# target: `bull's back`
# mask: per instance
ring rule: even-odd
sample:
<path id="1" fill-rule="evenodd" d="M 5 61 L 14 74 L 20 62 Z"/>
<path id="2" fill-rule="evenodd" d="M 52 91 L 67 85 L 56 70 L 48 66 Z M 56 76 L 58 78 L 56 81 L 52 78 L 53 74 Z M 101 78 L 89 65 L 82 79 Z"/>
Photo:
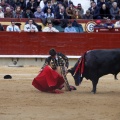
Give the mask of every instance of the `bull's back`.
<path id="1" fill-rule="evenodd" d="M 114 74 L 118 72 L 120 72 L 120 49 L 112 49 L 108 50 L 102 49 L 104 50 L 92 50 L 87 53 L 85 59 L 85 67 L 88 75 L 89 72 L 91 75 L 91 72 L 99 74 L 99 76 L 102 76 L 110 73 Z"/>

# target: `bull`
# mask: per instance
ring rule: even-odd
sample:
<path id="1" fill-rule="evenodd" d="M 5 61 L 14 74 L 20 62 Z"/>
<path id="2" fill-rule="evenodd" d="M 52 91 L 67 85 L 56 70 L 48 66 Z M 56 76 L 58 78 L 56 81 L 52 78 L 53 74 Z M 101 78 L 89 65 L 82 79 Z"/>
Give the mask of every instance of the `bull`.
<path id="1" fill-rule="evenodd" d="M 117 79 L 117 75 L 120 71 L 120 49 L 100 49 L 96 50 L 91 50 L 87 52 L 81 57 L 79 59 L 74 66 L 70 69 L 67 71 L 71 73 L 75 81 L 75 85 L 78 86 L 82 81 L 85 76 L 86 79 L 90 79 L 92 82 L 93 87 L 91 92 L 96 93 L 96 88 L 100 77 L 101 77 L 108 74 L 113 74 L 115 79 Z"/>

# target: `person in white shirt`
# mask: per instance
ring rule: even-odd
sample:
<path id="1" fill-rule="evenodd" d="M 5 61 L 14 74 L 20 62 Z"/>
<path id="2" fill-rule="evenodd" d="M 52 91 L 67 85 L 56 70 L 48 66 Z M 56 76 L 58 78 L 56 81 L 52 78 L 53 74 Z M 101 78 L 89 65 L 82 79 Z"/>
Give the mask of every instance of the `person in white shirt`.
<path id="1" fill-rule="evenodd" d="M 28 24 L 27 23 L 24 27 L 24 32 L 38 32 L 38 28 L 33 24 L 33 20 L 31 19 L 29 19 Z"/>
<path id="2" fill-rule="evenodd" d="M 0 18 L 4 18 L 4 13 L 2 11 L 2 7 L 0 5 Z"/>
<path id="3" fill-rule="evenodd" d="M 114 24 L 115 28 L 120 28 L 120 20 L 118 21 Z"/>
<path id="4" fill-rule="evenodd" d="M 46 27 L 41 31 L 46 32 L 60 32 L 55 28 L 53 27 L 51 22 L 48 22 L 48 27 Z"/>
<path id="5" fill-rule="evenodd" d="M 13 32 L 21 32 L 20 28 L 16 25 L 15 26 L 15 22 L 13 21 L 11 21 L 11 25 L 7 26 L 6 31 Z"/>

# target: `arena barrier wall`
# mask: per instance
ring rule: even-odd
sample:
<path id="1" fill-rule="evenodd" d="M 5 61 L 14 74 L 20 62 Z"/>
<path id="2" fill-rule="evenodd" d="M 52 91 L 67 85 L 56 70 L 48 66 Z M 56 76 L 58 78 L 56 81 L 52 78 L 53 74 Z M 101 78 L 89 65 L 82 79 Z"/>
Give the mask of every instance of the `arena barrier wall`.
<path id="1" fill-rule="evenodd" d="M 118 33 L 77 33 L 45 33 L 41 32 L 37 33 L 31 33 L 23 32 L 19 33 L 15 32 L 1 32 L 0 35 L 0 55 L 48 55 L 48 53 L 49 49 L 54 48 L 58 51 L 59 51 L 67 55 L 74 56 L 79 56 L 85 52 L 89 50 L 96 49 L 105 49 L 116 48 L 120 48 L 120 34 Z"/>

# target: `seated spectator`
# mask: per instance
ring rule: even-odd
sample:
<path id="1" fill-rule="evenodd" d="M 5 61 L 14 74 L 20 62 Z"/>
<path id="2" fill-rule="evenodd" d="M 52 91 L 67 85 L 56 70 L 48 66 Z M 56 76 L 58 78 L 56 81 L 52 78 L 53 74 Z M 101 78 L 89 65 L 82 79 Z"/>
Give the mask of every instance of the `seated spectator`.
<path id="1" fill-rule="evenodd" d="M 110 29 L 114 28 L 114 24 L 112 23 L 110 19 L 107 19 L 105 25 L 104 23 L 104 27 Z"/>
<path id="2" fill-rule="evenodd" d="M 5 0 L 6 2 L 7 3 L 14 8 L 17 6 L 15 6 L 16 4 L 14 3 L 18 1 L 16 0 Z"/>
<path id="3" fill-rule="evenodd" d="M 83 33 L 84 31 L 82 25 L 80 24 L 75 20 L 72 22 L 72 26 L 76 29 L 76 32 Z"/>
<path id="4" fill-rule="evenodd" d="M 105 0 L 100 0 L 97 4 L 97 5 L 100 9 L 104 3 L 106 6 L 107 2 L 106 4 Z"/>
<path id="5" fill-rule="evenodd" d="M 46 27 L 41 31 L 46 32 L 60 32 L 55 28 L 53 27 L 51 22 L 48 22 L 48 27 Z"/>
<path id="6" fill-rule="evenodd" d="M 33 14 L 36 10 L 37 6 L 37 2 L 35 0 L 31 0 L 27 3 L 27 7 L 30 8 L 30 9 Z"/>
<path id="7" fill-rule="evenodd" d="M 2 7 L 2 10 L 5 14 L 6 10 L 6 7 L 10 7 L 11 11 L 11 13 L 14 9 L 12 6 L 5 2 L 5 0 L 1 0 L 0 6 Z"/>
<path id="8" fill-rule="evenodd" d="M 77 9 L 79 12 L 79 13 L 81 17 L 84 13 L 84 10 L 81 5 L 80 2 L 77 7 Z"/>
<path id="9" fill-rule="evenodd" d="M 13 21 L 11 21 L 11 25 L 7 26 L 6 31 L 13 32 L 20 32 L 20 30 L 18 26 L 14 24 L 16 23 Z"/>
<path id="10" fill-rule="evenodd" d="M 4 17 L 7 18 L 13 18 L 13 12 L 12 12 L 10 7 L 6 7 L 6 12 L 4 12 Z"/>
<path id="11" fill-rule="evenodd" d="M 97 7 L 95 2 L 92 2 L 91 5 L 90 9 L 89 7 L 90 12 L 93 16 L 93 19 L 101 19 L 99 15 L 100 13 L 100 11 L 98 7 Z"/>
<path id="12" fill-rule="evenodd" d="M 0 18 L 4 18 L 4 13 L 2 11 L 2 7 L 0 5 Z"/>
<path id="13" fill-rule="evenodd" d="M 22 14 L 23 16 L 23 13 L 20 6 L 17 6 L 15 10 L 14 12 L 13 10 L 13 17 L 16 18 L 23 18 Z"/>
<path id="14" fill-rule="evenodd" d="M 65 7 L 62 5 L 62 2 L 57 2 L 57 4 L 55 8 L 54 7 L 55 13 L 58 13 L 61 7 Z"/>
<path id="15" fill-rule="evenodd" d="M 69 5 L 68 0 L 64 0 L 63 3 L 64 8 L 66 9 L 68 6 Z"/>
<path id="16" fill-rule="evenodd" d="M 31 19 L 29 19 L 28 24 L 25 24 L 24 29 L 25 32 L 38 32 L 38 31 L 37 27 L 33 24 L 33 20 Z"/>
<path id="17" fill-rule="evenodd" d="M 75 12 L 72 18 L 73 19 L 81 19 L 82 17 L 80 13 L 80 11 L 76 10 L 75 11 Z"/>
<path id="18" fill-rule="evenodd" d="M 72 19 L 74 15 L 76 9 L 74 7 L 72 2 L 71 4 L 70 2 L 69 7 L 66 8 L 66 13 L 68 17 L 68 19 Z"/>
<path id="19" fill-rule="evenodd" d="M 0 22 L 0 31 L 4 31 L 4 28 L 1 24 Z"/>
<path id="20" fill-rule="evenodd" d="M 41 9 L 43 9 L 47 3 L 47 0 L 41 0 L 39 5 Z"/>
<path id="21" fill-rule="evenodd" d="M 44 11 L 43 13 L 41 9 L 38 5 L 37 10 L 38 11 L 34 12 L 35 19 L 36 18 L 40 18 L 41 19 L 45 18 L 45 16 Z"/>
<path id="22" fill-rule="evenodd" d="M 94 28 L 104 28 L 104 24 L 100 21 L 102 20 L 96 20 L 96 26 L 95 24 Z"/>
<path id="23" fill-rule="evenodd" d="M 119 9 L 117 6 L 117 2 L 113 2 L 112 6 L 110 10 L 110 13 L 112 17 L 112 19 L 113 21 L 116 17 L 117 15 L 118 17 Z"/>
<path id="24" fill-rule="evenodd" d="M 50 2 L 49 0 L 43 9 L 43 12 L 46 13 L 47 13 L 48 8 L 51 9 L 51 13 L 54 13 L 54 9 L 51 4 L 51 0 Z"/>
<path id="25" fill-rule="evenodd" d="M 103 4 L 101 8 L 100 9 L 100 15 L 101 19 L 110 19 L 111 17 L 110 12 L 106 5 L 107 4 Z"/>
<path id="26" fill-rule="evenodd" d="M 77 32 L 75 28 L 73 27 L 72 26 L 72 22 L 70 21 L 68 21 L 67 26 L 64 30 L 64 32 L 69 33 L 76 33 Z"/>
<path id="27" fill-rule="evenodd" d="M 54 14 L 52 13 L 50 8 L 48 8 L 47 11 L 47 13 L 45 13 L 45 18 L 48 20 L 53 20 L 54 18 Z"/>
<path id="28" fill-rule="evenodd" d="M 26 11 L 27 7 L 28 9 L 27 5 L 30 0 L 24 0 L 24 2 L 22 6 L 22 10 L 25 11 Z"/>
<path id="29" fill-rule="evenodd" d="M 120 28 L 120 19 L 119 21 L 116 21 L 115 25 L 114 23 L 115 28 Z"/>
<path id="30" fill-rule="evenodd" d="M 82 17 L 82 19 L 93 19 L 93 15 L 91 13 L 90 15 L 90 10 L 88 10 L 87 9 L 86 14 L 85 13 Z"/>
<path id="31" fill-rule="evenodd" d="M 35 18 L 34 14 L 31 12 L 30 8 L 26 8 L 26 11 L 23 12 L 23 18 Z"/>
<path id="32" fill-rule="evenodd" d="M 107 6 L 110 10 L 112 7 L 113 2 L 117 1 L 115 0 L 110 0 L 108 1 L 107 2 Z"/>
<path id="33" fill-rule="evenodd" d="M 119 13 L 118 14 L 115 18 L 116 20 L 120 20 L 120 10 L 119 8 Z"/>
<path id="34" fill-rule="evenodd" d="M 60 7 L 58 12 L 56 12 L 56 19 L 67 19 L 68 17 L 66 13 L 65 9 L 62 5 L 61 9 Z"/>

